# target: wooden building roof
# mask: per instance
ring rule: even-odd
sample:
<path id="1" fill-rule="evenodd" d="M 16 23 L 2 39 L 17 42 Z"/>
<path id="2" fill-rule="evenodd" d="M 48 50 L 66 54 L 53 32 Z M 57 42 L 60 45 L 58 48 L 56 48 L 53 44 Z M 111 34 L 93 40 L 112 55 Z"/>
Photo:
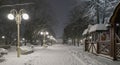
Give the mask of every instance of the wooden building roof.
<path id="1" fill-rule="evenodd" d="M 112 16 L 111 15 L 110 22 L 112 24 L 118 22 L 120 22 L 120 2 L 115 9 Z"/>

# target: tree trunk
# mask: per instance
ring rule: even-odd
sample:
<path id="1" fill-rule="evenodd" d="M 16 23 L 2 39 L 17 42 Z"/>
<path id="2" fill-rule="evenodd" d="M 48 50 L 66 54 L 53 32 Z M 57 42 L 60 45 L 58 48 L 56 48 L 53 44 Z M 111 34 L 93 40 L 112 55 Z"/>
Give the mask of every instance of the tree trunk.
<path id="1" fill-rule="evenodd" d="M 96 4 L 97 14 L 97 23 L 100 23 L 99 18 L 99 6 L 100 5 Z M 99 0 L 97 0 L 97 3 L 99 3 Z"/>

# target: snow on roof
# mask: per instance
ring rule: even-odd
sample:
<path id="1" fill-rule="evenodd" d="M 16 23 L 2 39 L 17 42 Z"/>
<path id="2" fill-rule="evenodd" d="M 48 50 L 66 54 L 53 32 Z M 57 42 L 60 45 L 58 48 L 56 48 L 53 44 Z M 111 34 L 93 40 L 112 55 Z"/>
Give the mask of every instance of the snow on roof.
<path id="1" fill-rule="evenodd" d="M 94 25 L 90 28 L 89 33 L 97 31 L 103 31 L 107 30 L 107 27 L 105 25 L 107 24 L 96 24 Z"/>
<path id="2" fill-rule="evenodd" d="M 88 31 L 88 29 L 86 29 L 84 30 L 82 35 L 86 35 Z"/>

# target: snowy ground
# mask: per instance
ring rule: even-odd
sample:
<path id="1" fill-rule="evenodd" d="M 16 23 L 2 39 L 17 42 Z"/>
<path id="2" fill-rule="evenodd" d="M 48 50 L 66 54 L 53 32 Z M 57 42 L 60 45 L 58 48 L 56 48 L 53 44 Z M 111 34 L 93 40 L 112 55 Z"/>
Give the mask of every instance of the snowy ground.
<path id="1" fill-rule="evenodd" d="M 1 65 L 84 65 L 80 62 L 69 53 L 69 48 L 67 46 L 61 45 L 53 45 L 53 46 L 46 48 L 42 48 L 38 46 L 39 47 L 35 47 L 35 52 L 27 55 L 21 55 L 21 57 L 19 58 L 16 57 L 16 52 L 14 51 L 10 51 L 8 55 L 5 56 L 6 59 L 7 60 L 1 63 L 0 64 Z"/>
<path id="2" fill-rule="evenodd" d="M 39 46 L 35 46 L 34 52 L 30 54 L 26 55 L 21 55 L 20 59 L 19 57 L 18 59 L 16 53 L 15 48 L 10 49 L 8 55 L 3 56 L 5 57 L 5 61 L 0 63 L 0 65 L 120 65 L 120 61 L 113 61 L 100 56 L 96 56 L 92 54 L 85 52 L 83 50 L 82 46 L 80 47 L 71 46 L 59 44 L 55 44 L 57 45 L 50 46 L 46 48 L 43 48 Z"/>
<path id="3" fill-rule="evenodd" d="M 78 58 L 79 61 L 79 59 L 83 61 L 82 62 L 86 65 L 120 65 L 120 60 L 116 61 L 114 61 L 106 56 L 104 55 L 99 55 L 101 54 L 97 55 L 93 54 L 89 52 L 85 52 L 84 53 L 83 48 L 85 46 L 75 47 L 72 46 L 69 51 L 70 51 L 71 54 L 75 56 L 74 57 Z"/>

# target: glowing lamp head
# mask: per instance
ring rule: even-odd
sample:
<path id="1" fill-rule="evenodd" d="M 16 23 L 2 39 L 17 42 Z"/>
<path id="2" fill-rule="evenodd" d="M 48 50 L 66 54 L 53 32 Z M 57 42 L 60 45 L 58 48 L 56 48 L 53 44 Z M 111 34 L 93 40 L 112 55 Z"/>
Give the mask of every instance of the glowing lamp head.
<path id="1" fill-rule="evenodd" d="M 23 12 L 22 17 L 24 20 L 28 20 L 29 19 L 29 15 L 25 13 L 24 14 Z"/>
<path id="2" fill-rule="evenodd" d="M 9 15 L 8 13 L 8 19 L 13 20 L 14 20 L 14 15 L 10 13 Z"/>
<path id="3" fill-rule="evenodd" d="M 42 35 L 43 35 L 43 32 L 39 33 Z"/>
<path id="4" fill-rule="evenodd" d="M 50 33 L 46 32 L 44 33 L 47 35 Z"/>

